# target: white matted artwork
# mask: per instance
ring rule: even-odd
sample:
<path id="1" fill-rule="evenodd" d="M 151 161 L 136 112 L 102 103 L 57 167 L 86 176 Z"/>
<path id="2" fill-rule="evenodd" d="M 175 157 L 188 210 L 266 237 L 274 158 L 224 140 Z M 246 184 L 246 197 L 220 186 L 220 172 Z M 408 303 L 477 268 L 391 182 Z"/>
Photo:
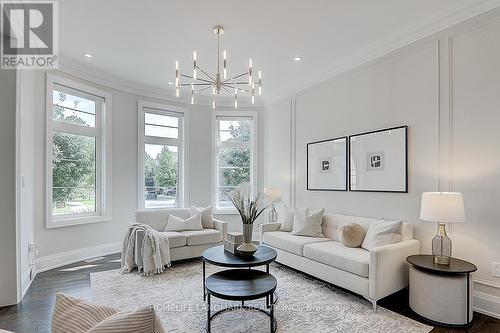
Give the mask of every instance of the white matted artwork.
<path id="1" fill-rule="evenodd" d="M 349 178 L 349 191 L 397 192 L 408 193 L 408 165 L 407 126 L 398 127 L 354 135 L 349 137 L 349 159 L 350 163 Z"/>
<path id="2" fill-rule="evenodd" d="M 338 138 L 308 143 L 307 146 L 307 190 L 338 191 L 347 191 L 347 137 Z"/>

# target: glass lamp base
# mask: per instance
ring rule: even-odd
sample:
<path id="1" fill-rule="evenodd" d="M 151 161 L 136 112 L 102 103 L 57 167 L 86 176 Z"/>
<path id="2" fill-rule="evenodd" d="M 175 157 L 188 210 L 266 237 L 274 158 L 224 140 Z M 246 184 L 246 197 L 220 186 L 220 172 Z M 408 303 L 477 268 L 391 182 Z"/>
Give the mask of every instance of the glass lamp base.
<path id="1" fill-rule="evenodd" d="M 452 244 L 451 240 L 446 233 L 445 224 L 439 223 L 439 229 L 437 235 L 433 238 L 432 243 L 432 248 L 433 260 L 435 264 L 444 265 L 449 265 L 452 251 Z"/>
<path id="2" fill-rule="evenodd" d="M 268 222 L 277 222 L 278 220 L 278 215 L 276 210 L 274 204 L 272 204 L 270 209 L 268 213 Z"/>

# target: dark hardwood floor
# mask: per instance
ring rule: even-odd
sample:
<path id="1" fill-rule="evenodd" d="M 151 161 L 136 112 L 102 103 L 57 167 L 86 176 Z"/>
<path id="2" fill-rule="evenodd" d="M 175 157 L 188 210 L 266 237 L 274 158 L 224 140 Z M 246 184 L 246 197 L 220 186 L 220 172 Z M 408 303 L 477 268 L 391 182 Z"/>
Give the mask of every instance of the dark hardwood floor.
<path id="1" fill-rule="evenodd" d="M 50 333 L 50 322 L 55 296 L 59 291 L 80 298 L 91 300 L 90 273 L 95 272 L 116 269 L 121 265 L 116 260 L 120 258 L 120 254 L 114 254 L 92 262 L 81 262 L 59 268 L 38 274 L 32 284 L 23 301 L 18 305 L 0 308 L 0 328 L 20 333 Z M 453 329 L 441 327 L 437 327 L 431 332 L 438 333 L 456 333 L 460 332 L 481 333 L 500 333 L 500 320 L 498 320 L 475 312 L 473 323 L 469 329 Z M 422 322 L 411 310 L 408 305 L 408 294 L 406 290 L 392 295 L 380 301 L 379 305 L 393 311 Z M 78 269 L 74 268 L 85 265 L 94 265 Z"/>

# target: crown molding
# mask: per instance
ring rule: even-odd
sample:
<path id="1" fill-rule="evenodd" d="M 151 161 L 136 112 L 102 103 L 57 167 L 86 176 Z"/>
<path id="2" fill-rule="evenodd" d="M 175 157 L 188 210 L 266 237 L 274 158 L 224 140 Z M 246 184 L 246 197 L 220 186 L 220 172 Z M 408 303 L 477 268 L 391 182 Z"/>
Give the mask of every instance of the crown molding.
<path id="1" fill-rule="evenodd" d="M 378 59 L 393 52 L 429 37 L 468 20 L 480 15 L 496 9 L 500 7 L 500 0 L 472 0 L 465 4 L 463 2 L 456 5 L 451 9 L 445 11 L 439 12 L 403 29 L 399 30 L 385 38 L 362 48 L 350 54 L 323 71 L 321 76 L 305 78 L 306 82 L 302 87 L 295 89 L 291 92 L 282 91 L 274 94 L 268 95 L 266 101 L 266 105 L 296 96 L 299 93 L 355 68 Z"/>
<path id="2" fill-rule="evenodd" d="M 459 3 L 451 9 L 437 13 L 403 29 L 397 31 L 391 35 L 370 45 L 364 47 L 335 62 L 320 75 L 311 76 L 303 79 L 303 84 L 291 91 L 282 90 L 275 93 L 267 93 L 263 99 L 252 106 L 244 103 L 246 108 L 263 107 L 294 96 L 301 92 L 348 71 L 375 60 L 411 44 L 431 36 L 451 27 L 477 16 L 488 12 L 500 7 L 500 0 L 472 0 L 466 3 Z M 173 89 L 163 89 L 120 78 L 91 68 L 81 63 L 74 62 L 61 56 L 59 63 L 59 71 L 117 90 L 144 97 L 152 98 L 185 105 L 191 105 L 188 98 L 178 98 L 174 96 Z M 211 97 L 203 95 L 199 95 L 196 105 L 211 108 Z M 231 108 L 232 104 L 232 98 L 219 98 L 218 107 Z"/>

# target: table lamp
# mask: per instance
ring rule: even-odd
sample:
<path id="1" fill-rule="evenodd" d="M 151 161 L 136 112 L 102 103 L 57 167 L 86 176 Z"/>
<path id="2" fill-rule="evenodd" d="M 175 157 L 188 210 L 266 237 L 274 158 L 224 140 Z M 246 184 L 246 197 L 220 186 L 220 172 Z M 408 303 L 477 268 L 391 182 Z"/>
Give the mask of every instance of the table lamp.
<path id="1" fill-rule="evenodd" d="M 268 222 L 277 222 L 278 218 L 278 215 L 274 204 L 281 201 L 281 192 L 280 188 L 276 187 L 266 187 L 264 190 L 264 194 L 268 197 L 271 203 L 270 209 L 268 213 Z"/>
<path id="2" fill-rule="evenodd" d="M 424 192 L 422 194 L 420 216 L 420 220 L 436 222 L 440 225 L 438 231 L 432 242 L 432 251 L 434 263 L 442 265 L 449 265 L 452 252 L 452 244 L 451 240 L 446 233 L 445 223 L 450 223 L 465 222 L 465 215 L 463 197 L 462 193 L 452 192 Z"/>

